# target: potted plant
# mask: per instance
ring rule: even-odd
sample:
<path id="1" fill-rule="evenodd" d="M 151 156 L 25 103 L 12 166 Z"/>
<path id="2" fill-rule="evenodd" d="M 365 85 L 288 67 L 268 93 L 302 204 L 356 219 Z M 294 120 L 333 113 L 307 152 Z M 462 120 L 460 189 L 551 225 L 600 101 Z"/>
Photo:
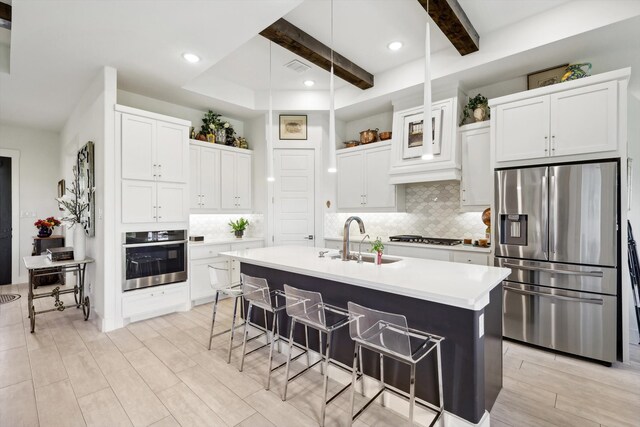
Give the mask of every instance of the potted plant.
<path id="1" fill-rule="evenodd" d="M 222 128 L 223 123 L 220 119 L 221 115 L 213 112 L 212 110 L 209 110 L 204 116 L 202 120 L 203 124 L 201 128 L 200 134 L 205 135 L 207 140 L 208 141 L 214 143 L 216 140 L 216 131 Z"/>
<path id="2" fill-rule="evenodd" d="M 490 114 L 490 109 L 488 105 L 488 101 L 486 97 L 485 97 L 480 94 L 478 94 L 474 97 L 469 99 L 468 103 L 464 108 L 462 112 L 462 118 L 459 125 L 465 124 L 466 120 L 470 118 L 472 114 L 474 119 L 477 122 L 483 121 L 488 119 Z"/>
<path id="3" fill-rule="evenodd" d="M 61 220 L 70 224 L 73 228 L 73 238 L 74 260 L 85 260 L 86 250 L 86 235 L 84 227 L 84 212 L 89 209 L 88 195 L 80 186 L 77 168 L 73 167 L 74 180 L 71 188 L 67 188 L 64 196 L 56 199 L 66 212 L 66 216 Z M 88 190 L 94 192 L 93 187 Z"/>
<path id="4" fill-rule="evenodd" d="M 371 246 L 371 250 L 370 251 L 377 254 L 376 257 L 375 264 L 377 265 L 381 265 L 382 263 L 382 256 L 384 248 L 384 244 L 379 236 L 372 242 Z"/>
<path id="5" fill-rule="evenodd" d="M 45 238 L 50 237 L 52 233 L 54 228 L 61 225 L 60 221 L 53 217 L 49 217 L 45 219 L 38 219 L 33 225 L 38 228 L 38 237 Z"/>
<path id="6" fill-rule="evenodd" d="M 230 221 L 228 225 L 232 228 L 231 232 L 235 234 L 236 238 L 242 238 L 245 230 L 248 225 L 249 225 L 249 221 L 241 217 L 241 218 L 234 222 L 235 221 Z"/>

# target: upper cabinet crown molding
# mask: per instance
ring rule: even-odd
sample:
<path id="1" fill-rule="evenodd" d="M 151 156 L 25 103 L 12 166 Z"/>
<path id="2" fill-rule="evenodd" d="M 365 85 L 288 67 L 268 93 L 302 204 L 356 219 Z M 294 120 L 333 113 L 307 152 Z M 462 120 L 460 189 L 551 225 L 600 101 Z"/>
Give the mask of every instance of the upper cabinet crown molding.
<path id="1" fill-rule="evenodd" d="M 118 112 L 139 116 L 174 124 L 190 127 L 193 123 L 191 121 L 177 118 L 165 115 L 147 111 L 139 109 L 118 104 L 115 104 L 115 111 Z"/>

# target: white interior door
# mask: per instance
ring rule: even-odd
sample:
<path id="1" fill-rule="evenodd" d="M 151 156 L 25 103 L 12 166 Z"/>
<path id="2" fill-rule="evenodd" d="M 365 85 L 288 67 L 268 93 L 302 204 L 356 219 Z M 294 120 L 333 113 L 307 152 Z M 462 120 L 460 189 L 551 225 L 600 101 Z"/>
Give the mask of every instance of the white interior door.
<path id="1" fill-rule="evenodd" d="M 315 220 L 314 209 L 315 189 L 314 150 L 279 149 L 274 151 L 274 173 L 275 177 L 274 188 L 274 245 L 284 245 L 315 246 Z"/>

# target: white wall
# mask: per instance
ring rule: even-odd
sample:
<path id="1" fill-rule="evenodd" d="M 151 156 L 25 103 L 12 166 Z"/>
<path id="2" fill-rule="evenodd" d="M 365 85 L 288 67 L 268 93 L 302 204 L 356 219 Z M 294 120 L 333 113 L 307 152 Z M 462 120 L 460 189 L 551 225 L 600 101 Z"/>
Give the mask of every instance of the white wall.
<path id="1" fill-rule="evenodd" d="M 123 105 L 173 117 L 191 121 L 196 133 L 199 131 L 202 124 L 202 119 L 205 111 L 203 111 L 175 104 L 118 89 L 117 94 L 117 103 Z M 244 123 L 240 120 L 224 116 L 221 118 L 230 122 L 234 128 L 238 136 L 245 136 Z M 214 112 L 219 113 L 219 112 L 212 108 Z"/>
<path id="2" fill-rule="evenodd" d="M 629 156 L 633 161 L 632 184 L 632 196 L 629 215 L 629 219 L 634 230 L 634 237 L 638 245 L 640 245 L 640 125 L 637 120 L 640 115 L 640 100 L 634 96 L 630 94 L 628 101 L 628 150 Z M 629 332 L 630 342 L 638 343 L 640 340 L 639 333 L 633 306 L 633 297 L 629 298 Z"/>
<path id="3" fill-rule="evenodd" d="M 392 131 L 393 113 L 394 112 L 390 111 L 381 113 L 360 119 L 346 122 L 345 127 L 345 140 L 353 140 L 360 141 L 360 132 L 369 129 L 379 129 L 380 132 L 387 131 Z M 344 144 L 342 146 L 337 148 L 344 148 Z M 336 141 L 340 143 L 345 141 Z"/>
<path id="4" fill-rule="evenodd" d="M 0 148 L 20 151 L 19 201 L 20 205 L 19 236 L 19 253 L 20 259 L 19 282 L 27 282 L 27 272 L 22 262 L 22 257 L 31 255 L 33 239 L 37 229 L 32 225 L 37 219 L 51 216 L 60 217 L 61 213 L 55 200 L 57 196 L 57 182 L 63 177 L 60 171 L 59 154 L 59 135 L 55 132 L 32 129 L 5 124 L 0 124 Z M 35 217 L 25 217 L 25 213 L 33 213 Z"/>
<path id="5" fill-rule="evenodd" d="M 110 67 L 104 67 L 85 91 L 65 125 L 60 136 L 61 145 L 60 160 L 63 174 L 68 183 L 73 179 L 72 168 L 76 161 L 77 150 L 88 141 L 93 141 L 95 145 L 95 206 L 96 210 L 95 237 L 87 239 L 87 256 L 94 258 L 96 262 L 88 266 L 85 284 L 88 288 L 92 303 L 92 311 L 95 315 L 94 319 L 103 330 L 108 328 L 107 324 L 112 321 L 115 304 L 114 286 L 120 283 L 114 276 L 115 263 L 120 261 L 116 251 L 115 228 L 115 179 L 114 175 L 115 155 L 115 116 L 114 109 L 116 101 L 116 70 Z"/>

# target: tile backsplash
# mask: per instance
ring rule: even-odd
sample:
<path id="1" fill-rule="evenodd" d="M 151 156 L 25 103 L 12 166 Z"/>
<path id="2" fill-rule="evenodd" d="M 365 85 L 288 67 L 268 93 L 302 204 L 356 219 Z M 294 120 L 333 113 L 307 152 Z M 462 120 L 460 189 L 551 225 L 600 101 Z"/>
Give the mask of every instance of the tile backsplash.
<path id="1" fill-rule="evenodd" d="M 219 240 L 230 239 L 234 237 L 231 232 L 231 228 L 228 224 L 231 220 L 235 221 L 241 217 L 245 218 L 250 222 L 245 232 L 245 236 L 250 237 L 262 237 L 264 234 L 264 215 L 260 214 L 192 214 L 190 217 L 190 235 L 204 235 L 206 240 Z"/>
<path id="2" fill-rule="evenodd" d="M 383 239 L 393 235 L 404 234 L 415 234 L 424 236 L 445 238 L 484 237 L 486 227 L 481 220 L 481 212 L 459 212 L 460 202 L 459 198 L 460 190 L 459 181 L 445 181 L 441 182 L 410 184 L 406 184 L 406 212 L 398 213 L 358 213 L 365 223 L 367 234 L 374 238 L 380 235 Z M 351 213 L 330 213 L 325 215 L 325 237 L 337 237 L 342 236 L 344 222 Z"/>

